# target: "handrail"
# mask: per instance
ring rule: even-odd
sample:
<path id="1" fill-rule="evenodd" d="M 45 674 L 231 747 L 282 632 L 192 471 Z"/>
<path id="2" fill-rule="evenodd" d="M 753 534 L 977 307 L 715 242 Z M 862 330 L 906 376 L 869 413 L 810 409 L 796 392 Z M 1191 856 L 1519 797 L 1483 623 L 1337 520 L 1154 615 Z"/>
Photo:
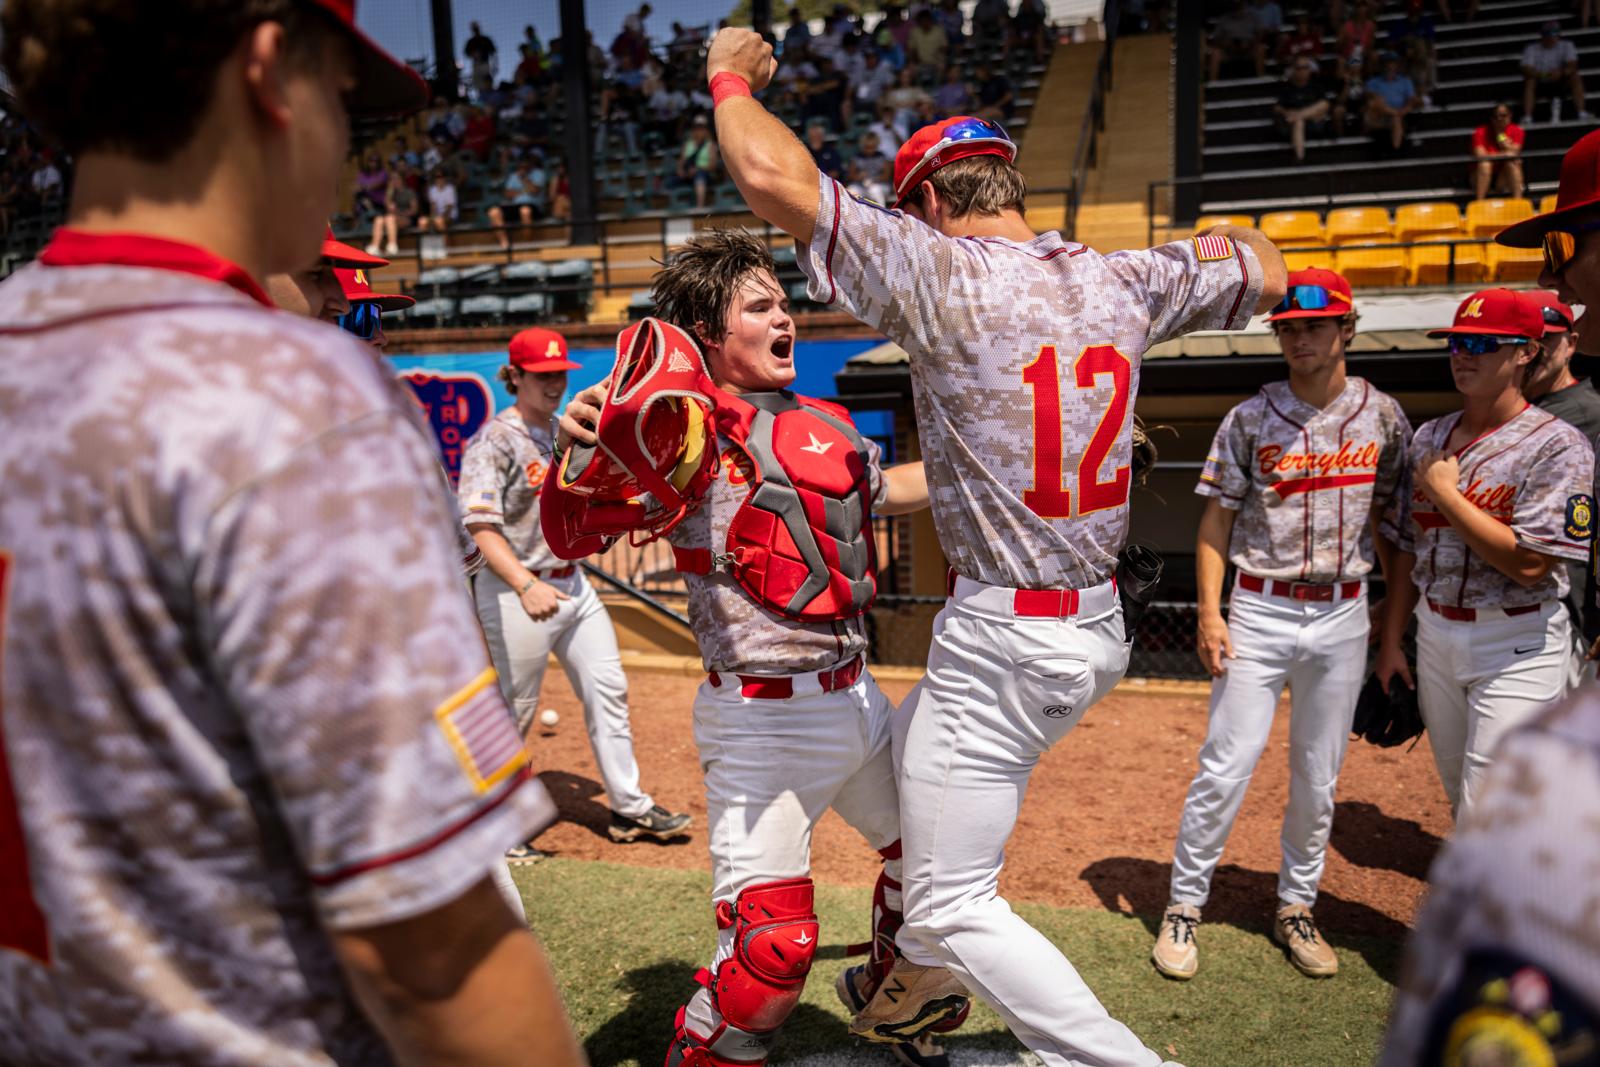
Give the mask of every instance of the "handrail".
<path id="1" fill-rule="evenodd" d="M 1115 46 L 1120 18 L 1120 0 L 1106 0 L 1102 15 L 1103 42 L 1094 77 L 1094 84 L 1085 112 L 1069 175 L 1066 215 L 1062 234 L 1069 240 L 1075 239 L 1077 217 L 1089 168 L 1097 163 L 1098 136 L 1105 128 L 1105 98 L 1112 86 Z"/>

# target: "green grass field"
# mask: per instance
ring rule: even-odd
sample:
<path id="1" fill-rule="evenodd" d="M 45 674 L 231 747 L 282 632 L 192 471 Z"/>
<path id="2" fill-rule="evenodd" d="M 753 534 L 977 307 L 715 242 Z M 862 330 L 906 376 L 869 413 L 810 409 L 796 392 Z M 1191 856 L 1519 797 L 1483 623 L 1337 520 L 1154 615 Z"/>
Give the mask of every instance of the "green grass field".
<path id="1" fill-rule="evenodd" d="M 1401 946 L 1373 939 L 1336 939 L 1342 973 L 1330 980 L 1307 980 L 1289 965 L 1265 928 L 1201 927 L 1202 971 L 1188 984 L 1165 980 L 1147 962 L 1155 920 L 1099 912 L 1023 905 L 1016 909 L 1061 947 L 1108 1008 L 1154 1048 L 1190 1067 L 1349 1067 L 1373 1062 L 1381 1036 Z M 693 991 L 692 974 L 708 962 L 715 943 L 708 875 L 553 859 L 516 871 L 532 925 L 546 947 L 586 1051 L 595 1067 L 659 1067 L 677 1006 Z M 888 1054 L 847 1037 L 846 1014 L 832 990 L 847 941 L 865 939 L 868 890 L 822 886 L 817 891 L 823 941 L 801 1004 L 791 1016 L 772 1063 L 892 1063 Z M 1022 1063 L 1024 1051 L 993 1012 L 980 1004 L 962 1031 L 947 1042 L 957 1065 Z"/>

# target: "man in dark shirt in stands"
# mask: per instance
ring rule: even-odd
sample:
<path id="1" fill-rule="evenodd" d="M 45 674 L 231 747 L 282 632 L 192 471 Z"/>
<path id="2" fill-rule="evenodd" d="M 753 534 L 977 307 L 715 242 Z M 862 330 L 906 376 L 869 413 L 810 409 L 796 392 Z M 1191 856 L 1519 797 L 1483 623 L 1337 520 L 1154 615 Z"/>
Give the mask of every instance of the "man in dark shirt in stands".
<path id="1" fill-rule="evenodd" d="M 995 121 L 1005 121 L 1010 119 L 1014 110 L 1014 90 L 1011 82 L 1003 73 L 995 74 L 989 64 L 981 63 L 977 66 L 975 79 L 979 109 L 977 116 Z"/>
<path id="2" fill-rule="evenodd" d="M 1315 76 L 1316 62 L 1307 56 L 1296 60 L 1288 78 L 1281 88 L 1274 110 L 1275 121 L 1280 132 L 1287 133 L 1291 141 L 1296 161 L 1303 162 L 1305 157 L 1306 128 L 1309 123 L 1323 123 L 1328 120 L 1331 106 L 1326 89 Z"/>

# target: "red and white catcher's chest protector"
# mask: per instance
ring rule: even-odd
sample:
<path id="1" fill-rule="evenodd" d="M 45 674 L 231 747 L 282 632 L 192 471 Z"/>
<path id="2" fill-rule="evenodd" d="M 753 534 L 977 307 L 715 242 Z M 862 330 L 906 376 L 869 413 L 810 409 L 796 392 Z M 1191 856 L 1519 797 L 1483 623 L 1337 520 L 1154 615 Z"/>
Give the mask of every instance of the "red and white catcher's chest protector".
<path id="1" fill-rule="evenodd" d="M 870 519 L 872 496 L 867 445 L 843 408 L 783 391 L 737 396 L 720 391 L 714 393 L 716 430 L 747 455 L 753 472 L 748 494 L 730 522 L 724 552 L 713 557 L 710 552 L 679 551 L 678 567 L 693 574 L 727 569 L 753 599 L 778 615 L 803 622 L 835 621 L 859 616 L 870 607 L 876 592 L 876 559 Z"/>

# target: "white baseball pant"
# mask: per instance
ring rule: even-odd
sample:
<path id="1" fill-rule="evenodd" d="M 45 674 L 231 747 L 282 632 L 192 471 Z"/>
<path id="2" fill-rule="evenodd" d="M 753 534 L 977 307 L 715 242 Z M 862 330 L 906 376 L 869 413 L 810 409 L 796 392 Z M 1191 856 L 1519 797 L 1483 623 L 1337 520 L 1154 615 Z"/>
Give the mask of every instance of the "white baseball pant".
<path id="1" fill-rule="evenodd" d="M 705 681 L 697 691 L 694 708 L 694 734 L 704 775 L 714 902 L 731 901 L 748 885 L 809 876 L 811 838 L 816 823 L 830 806 L 878 851 L 900 839 L 900 817 L 890 745 L 891 720 L 894 707 L 865 670 L 853 686 L 822 693 L 815 674 L 794 675 L 795 695 L 786 699 L 744 698 L 736 676 L 722 676 L 720 687 Z M 689 1030 L 702 1035 L 713 1033 L 719 1022 L 706 989 L 693 996 L 685 1015 Z M 721 929 L 712 971 L 732 954 L 733 928 Z M 900 860 L 885 861 L 886 874 L 899 881 Z"/>
<path id="2" fill-rule="evenodd" d="M 1236 658 L 1223 661 L 1227 672 L 1212 682 L 1208 735 L 1199 754 L 1199 769 L 1189 788 L 1180 822 L 1171 879 L 1170 900 L 1200 906 L 1207 903 L 1212 877 L 1236 818 L 1255 767 L 1267 743 L 1284 682 L 1291 688 L 1289 799 L 1282 826 L 1278 897 L 1283 904 L 1315 904 L 1333 820 L 1337 779 L 1345 754 L 1355 706 L 1364 680 L 1369 629 L 1368 604 L 1364 586 L 1361 594 L 1339 601 L 1298 601 L 1234 587 L 1227 628 Z"/>
<path id="3" fill-rule="evenodd" d="M 558 658 L 583 706 L 587 732 L 612 811 L 635 819 L 649 811 L 655 801 L 640 789 L 639 771 L 633 750 L 627 700 L 627 681 L 622 669 L 614 627 L 603 605 L 580 570 L 568 577 L 543 579 L 569 597 L 551 617 L 537 622 L 528 616 L 514 590 L 486 568 L 475 578 L 474 593 L 478 615 L 503 692 L 513 708 L 520 730 L 525 734 L 535 718 L 544 673 L 551 652 Z"/>
<path id="4" fill-rule="evenodd" d="M 1419 705 L 1442 784 L 1458 821 L 1470 806 L 1501 737 L 1565 695 L 1570 667 L 1570 625 L 1567 609 L 1560 601 L 1549 601 L 1532 613 L 1509 616 L 1498 609 L 1478 609 L 1477 621 L 1446 620 L 1423 603 L 1418 606 L 1417 671 Z"/>
<path id="5" fill-rule="evenodd" d="M 1107 1012 L 1057 947 L 1015 913 L 996 890 L 1005 845 L 1015 825 L 1029 778 L 1040 757 L 1122 678 L 1128 662 L 1120 605 L 1111 583 L 1080 591 L 1080 613 L 1074 618 L 1024 618 L 1013 613 L 1014 591 L 958 578 L 952 596 L 936 620 L 926 676 L 901 707 L 894 726 L 901 798 L 905 921 L 897 942 L 903 954 L 917 965 L 943 965 L 1004 1018 L 1013 1033 L 1049 1067 L 1155 1067 L 1163 1060 Z"/>

